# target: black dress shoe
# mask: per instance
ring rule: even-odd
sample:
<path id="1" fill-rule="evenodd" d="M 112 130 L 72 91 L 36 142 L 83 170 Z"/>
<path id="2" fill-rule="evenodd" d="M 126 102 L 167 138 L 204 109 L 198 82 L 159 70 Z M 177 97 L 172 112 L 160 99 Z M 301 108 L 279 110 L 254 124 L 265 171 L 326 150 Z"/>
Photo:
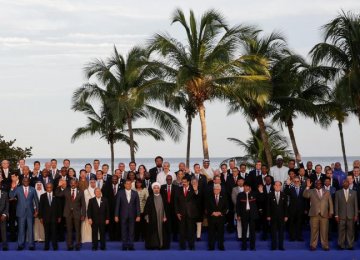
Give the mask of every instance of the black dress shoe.
<path id="1" fill-rule="evenodd" d="M 349 247 L 349 248 L 346 249 L 348 250 L 354 250 L 354 248 L 353 247 Z"/>
<path id="2" fill-rule="evenodd" d="M 123 251 L 127 251 L 128 249 L 128 247 L 124 247 L 123 245 L 122 249 Z"/>
<path id="3" fill-rule="evenodd" d="M 92 247 L 92 251 L 97 251 L 97 248 L 96 247 Z"/>
<path id="4" fill-rule="evenodd" d="M 256 251 L 256 249 L 257 248 L 253 247 L 249 249 L 252 251 Z"/>
<path id="5" fill-rule="evenodd" d="M 302 238 L 298 238 L 297 241 L 302 242 L 305 240 Z"/>
<path id="6" fill-rule="evenodd" d="M 100 249 L 103 251 L 107 250 L 106 249 L 106 247 L 101 247 Z"/>
<path id="7" fill-rule="evenodd" d="M 24 248 L 25 247 L 19 246 L 17 247 L 17 251 L 22 251 Z"/>
<path id="8" fill-rule="evenodd" d="M 48 251 L 49 249 L 49 247 L 47 245 L 45 248 L 44 246 L 44 251 Z"/>
<path id="9" fill-rule="evenodd" d="M 35 249 L 35 247 L 34 246 L 30 246 L 29 249 L 30 251 L 34 251 Z"/>
<path id="10" fill-rule="evenodd" d="M 58 249 L 58 246 L 54 246 L 53 249 L 55 251 L 59 250 Z"/>
<path id="11" fill-rule="evenodd" d="M 220 251 L 225 251 L 225 247 L 224 246 L 220 246 L 218 247 Z"/>
<path id="12" fill-rule="evenodd" d="M 135 251 L 135 248 L 132 246 L 127 249 L 130 251 Z"/>
<path id="13" fill-rule="evenodd" d="M 247 247 L 241 247 L 242 252 L 243 251 L 246 251 L 247 249 Z"/>
<path id="14" fill-rule="evenodd" d="M 201 241 L 201 238 L 197 238 L 196 241 L 199 241 L 197 242 Z"/>
<path id="15" fill-rule="evenodd" d="M 208 251 L 214 251 L 214 247 L 210 247 L 209 246 Z"/>
<path id="16" fill-rule="evenodd" d="M 73 246 L 69 246 L 67 249 L 68 251 L 72 251 L 74 249 Z"/>
<path id="17" fill-rule="evenodd" d="M 280 252 L 281 251 L 285 251 L 284 247 L 279 247 Z"/>
<path id="18" fill-rule="evenodd" d="M 2 250 L 4 251 L 8 251 L 8 246 L 3 246 Z"/>

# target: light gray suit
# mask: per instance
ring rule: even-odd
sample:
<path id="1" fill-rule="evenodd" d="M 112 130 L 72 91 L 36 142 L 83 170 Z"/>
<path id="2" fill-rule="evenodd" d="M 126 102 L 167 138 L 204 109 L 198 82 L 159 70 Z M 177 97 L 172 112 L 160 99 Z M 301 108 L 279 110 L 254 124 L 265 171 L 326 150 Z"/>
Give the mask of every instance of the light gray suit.
<path id="1" fill-rule="evenodd" d="M 348 244 L 348 248 L 352 248 L 354 240 L 354 227 L 355 221 L 354 221 L 358 214 L 357 191 L 352 190 L 348 189 L 348 197 L 347 201 L 346 201 L 344 189 L 338 190 L 335 195 L 335 217 L 339 217 L 338 232 L 338 244 L 341 248 L 345 248 L 345 237 Z"/>

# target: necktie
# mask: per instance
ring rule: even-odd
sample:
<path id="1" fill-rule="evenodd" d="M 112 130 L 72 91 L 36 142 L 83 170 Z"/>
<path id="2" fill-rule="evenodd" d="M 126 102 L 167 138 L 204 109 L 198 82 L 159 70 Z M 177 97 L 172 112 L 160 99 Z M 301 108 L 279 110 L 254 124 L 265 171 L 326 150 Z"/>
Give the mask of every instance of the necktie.
<path id="1" fill-rule="evenodd" d="M 184 187 L 184 196 L 186 197 L 187 196 L 187 192 L 188 192 L 186 187 L 185 189 Z"/>
<path id="2" fill-rule="evenodd" d="M 257 172 L 256 176 L 257 176 L 261 175 L 259 174 L 259 170 L 257 170 Z"/>
<path id="3" fill-rule="evenodd" d="M 356 184 L 359 184 L 359 177 L 354 178 L 356 179 Z"/>
<path id="4" fill-rule="evenodd" d="M 300 188 L 296 187 L 296 192 L 298 198 L 299 195 L 299 189 Z"/>
<path id="5" fill-rule="evenodd" d="M 248 197 L 248 193 L 246 193 L 246 210 L 250 210 L 250 206 Z"/>
<path id="6" fill-rule="evenodd" d="M 73 202 L 75 199 L 75 189 L 72 189 L 72 193 L 71 196 Z"/>
<path id="7" fill-rule="evenodd" d="M 216 200 L 216 206 L 218 206 L 219 200 L 219 196 L 217 195 L 215 196 Z"/>
<path id="8" fill-rule="evenodd" d="M 98 183 L 97 187 L 100 188 L 100 181 L 98 181 Z"/>
<path id="9" fill-rule="evenodd" d="M 278 205 L 279 203 L 279 192 L 276 192 L 276 201 Z"/>
<path id="10" fill-rule="evenodd" d="M 167 200 L 169 204 L 171 200 L 171 190 L 170 185 L 168 185 L 167 192 Z"/>
<path id="11" fill-rule="evenodd" d="M 51 207 L 52 199 L 50 194 L 49 192 L 48 197 L 49 204 Z"/>
<path id="12" fill-rule="evenodd" d="M 113 185 L 113 194 L 116 195 L 116 185 Z"/>
<path id="13" fill-rule="evenodd" d="M 348 192 L 349 192 L 347 188 L 345 191 L 345 197 L 346 203 L 348 200 Z"/>
<path id="14" fill-rule="evenodd" d="M 319 198 L 321 199 L 322 195 L 321 197 L 321 191 L 319 190 L 317 190 Z"/>
<path id="15" fill-rule="evenodd" d="M 25 193 L 24 194 L 26 199 L 28 196 L 28 189 L 29 188 L 25 187 Z"/>

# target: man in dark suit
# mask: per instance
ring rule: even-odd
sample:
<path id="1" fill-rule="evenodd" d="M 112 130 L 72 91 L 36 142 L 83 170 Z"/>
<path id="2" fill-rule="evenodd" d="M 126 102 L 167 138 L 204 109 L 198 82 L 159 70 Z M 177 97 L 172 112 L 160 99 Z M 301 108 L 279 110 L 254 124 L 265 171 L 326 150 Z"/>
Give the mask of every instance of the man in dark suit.
<path id="1" fill-rule="evenodd" d="M 106 250 L 105 233 L 105 228 L 109 223 L 110 214 L 109 213 L 109 207 L 108 202 L 106 198 L 102 196 L 101 189 L 99 188 L 95 188 L 95 197 L 89 200 L 87 214 L 89 223 L 92 229 L 92 250 L 97 250 L 98 246 L 98 233 L 100 236 L 100 250 Z"/>
<path id="2" fill-rule="evenodd" d="M 54 187 L 58 187 L 59 185 L 60 180 L 65 181 L 67 185 L 67 188 L 70 184 L 70 178 L 66 175 L 68 174 L 68 170 L 64 167 L 62 167 L 60 171 L 60 173 L 54 180 Z"/>
<path id="3" fill-rule="evenodd" d="M 236 209 L 238 221 L 241 221 L 242 229 L 242 245 L 241 250 L 247 250 L 247 232 L 249 227 L 250 246 L 250 250 L 255 250 L 255 241 L 256 237 L 255 230 L 255 221 L 259 219 L 258 207 L 257 206 L 257 201 L 263 201 L 263 188 L 261 185 L 259 188 L 259 193 L 256 191 L 251 191 L 251 184 L 246 182 L 244 184 L 244 192 L 239 193 L 237 197 Z"/>
<path id="4" fill-rule="evenodd" d="M 268 176 L 269 176 L 271 180 L 271 183 L 273 186 L 274 182 L 274 178 L 270 175 L 268 173 L 268 167 L 266 165 L 262 165 L 261 168 L 261 174 L 256 176 L 256 186 L 261 185 L 265 186 L 266 184 L 265 178 Z"/>
<path id="5" fill-rule="evenodd" d="M 281 191 L 282 185 L 280 181 L 276 181 L 274 185 L 274 191 L 268 196 L 267 203 L 267 218 L 269 222 L 270 220 L 271 226 L 271 236 L 272 240 L 271 245 L 271 250 L 276 250 L 277 246 L 279 250 L 284 250 L 283 242 L 284 240 L 284 235 L 285 223 L 288 218 L 287 212 L 288 202 L 287 195 Z"/>
<path id="6" fill-rule="evenodd" d="M 118 177 L 117 175 L 113 175 L 111 179 L 111 183 L 107 183 L 105 191 L 103 195 L 107 198 L 108 201 L 110 218 L 109 225 L 109 235 L 110 241 L 120 241 L 121 235 L 120 227 L 120 223 L 115 222 L 114 217 L 116 200 L 119 190 L 124 187 L 122 185 L 118 183 Z"/>
<path id="7" fill-rule="evenodd" d="M 173 184 L 172 175 L 167 175 L 166 180 L 167 184 L 162 185 L 160 189 L 160 194 L 162 195 L 166 212 L 168 212 L 169 216 L 167 216 L 167 224 L 169 228 L 170 226 L 170 232 L 169 237 L 171 233 L 172 235 L 174 240 L 177 240 L 178 226 L 178 222 L 176 217 L 175 208 L 174 201 L 175 203 L 175 195 L 179 187 Z"/>
<path id="8" fill-rule="evenodd" d="M 183 187 L 178 189 L 175 199 L 175 211 L 177 215 L 179 222 L 179 230 L 180 236 L 179 240 L 180 244 L 180 249 L 183 250 L 186 248 L 186 240 L 188 243 L 190 250 L 195 250 L 195 220 L 199 217 L 198 206 L 198 197 L 199 195 L 198 186 L 190 186 L 190 180 L 184 176 L 182 180 Z"/>
<path id="9" fill-rule="evenodd" d="M 240 164 L 240 167 L 239 178 L 246 180 L 244 181 L 250 184 L 252 189 L 255 190 L 256 190 L 257 186 L 256 183 L 256 177 L 254 172 L 251 174 L 246 172 L 246 165 L 246 164 L 244 163 Z"/>
<path id="10" fill-rule="evenodd" d="M 44 226 L 45 236 L 45 240 L 44 249 L 45 251 L 49 250 L 49 246 L 50 240 L 55 251 L 58 249 L 57 238 L 57 225 L 61 220 L 61 206 L 59 202 L 59 198 L 55 197 L 53 193 L 53 184 L 49 182 L 46 186 L 46 192 L 40 196 L 39 213 L 39 218 L 41 222 Z"/>
<path id="11" fill-rule="evenodd" d="M 152 180 L 151 177 L 150 173 L 146 171 L 144 174 L 144 179 L 142 181 L 142 186 L 148 190 L 148 191 L 150 195 L 153 191 L 151 187 L 152 185 L 152 183 L 156 182 Z"/>
<path id="12" fill-rule="evenodd" d="M 162 164 L 163 166 L 163 158 L 161 156 L 157 156 L 155 159 L 155 164 L 156 166 L 150 169 L 149 172 L 151 177 L 150 178 L 152 182 L 155 182 L 157 177 L 157 174 L 163 171 Z"/>
<path id="13" fill-rule="evenodd" d="M 51 167 L 50 172 L 51 175 L 53 180 L 55 180 L 60 174 L 60 170 L 57 169 L 57 161 L 56 159 L 52 159 L 50 163 L 51 163 Z"/>
<path id="14" fill-rule="evenodd" d="M 273 177 L 267 174 L 265 178 L 265 183 L 263 186 L 263 200 L 257 202 L 257 203 L 259 210 L 259 214 L 260 224 L 262 231 L 262 240 L 264 241 L 268 239 L 268 235 L 270 232 L 270 228 L 269 223 L 267 219 L 267 199 L 270 193 L 273 192 L 273 181 Z M 259 186 L 261 185 L 260 183 Z"/>
<path id="15" fill-rule="evenodd" d="M 14 183 L 11 184 L 10 198 L 17 198 L 16 215 L 18 219 L 18 250 L 20 251 L 24 249 L 25 244 L 25 240 L 26 234 L 28 239 L 29 245 L 29 250 L 35 250 L 34 240 L 33 233 L 33 229 L 34 217 L 36 217 L 38 212 L 38 201 L 35 189 L 33 187 L 29 186 L 30 182 L 30 178 L 24 178 L 22 182 L 22 186 L 18 186 Z"/>
<path id="16" fill-rule="evenodd" d="M 10 236 L 10 241 L 15 242 L 17 239 L 18 227 L 16 224 L 17 220 L 16 213 L 17 203 L 17 199 L 15 198 L 11 198 L 10 196 L 9 201 L 9 209 L 8 224 Z M 11 180 L 9 186 L 5 189 L 9 191 L 11 186 L 16 187 L 22 186 L 19 180 L 19 174 L 17 171 L 13 171 L 12 173 L 11 171 Z"/>
<path id="17" fill-rule="evenodd" d="M 318 179 L 319 180 L 323 183 L 324 183 L 326 176 L 326 175 L 322 173 L 322 166 L 320 165 L 316 165 L 315 168 L 315 174 L 312 174 L 310 177 L 311 182 L 313 186 L 311 187 L 315 187 L 315 183 Z"/>
<path id="18" fill-rule="evenodd" d="M 28 178 L 30 181 L 29 185 L 33 187 L 35 187 L 31 185 L 33 184 L 32 178 L 32 174 L 29 167 L 25 165 L 22 170 L 23 173 L 20 175 L 19 176 L 20 183 L 23 183 L 23 179 Z"/>
<path id="19" fill-rule="evenodd" d="M 9 168 L 10 164 L 8 160 L 4 160 L 1 162 L 0 173 L 2 177 L 2 184 L 4 185 L 6 184 L 7 191 L 8 190 L 10 189 L 11 180 L 11 176 L 12 170 Z"/>
<path id="20" fill-rule="evenodd" d="M 9 200 L 7 192 L 0 188 L 0 220 L 1 226 L 0 224 L 1 231 L 2 247 L 3 251 L 7 251 L 8 249 L 7 239 L 6 234 L 6 221 L 9 215 Z"/>
<path id="21" fill-rule="evenodd" d="M 251 175 L 256 177 L 261 176 L 262 172 L 262 163 L 259 159 L 259 161 L 257 161 L 255 165 L 255 169 L 252 170 L 248 173 Z"/>
<path id="22" fill-rule="evenodd" d="M 122 247 L 123 250 L 134 250 L 134 240 L 135 232 L 134 234 L 135 225 L 135 221 L 140 223 L 140 204 L 139 197 L 137 192 L 131 189 L 131 181 L 126 179 L 125 185 L 125 189 L 123 189 L 118 192 L 117 198 L 115 206 L 115 222 L 121 221 L 121 226 L 123 246 Z"/>
<path id="23" fill-rule="evenodd" d="M 289 221 L 289 229 L 290 241 L 303 241 L 302 231 L 302 227 L 305 217 L 305 213 L 307 210 L 306 204 L 307 205 L 305 198 L 304 199 L 303 194 L 305 187 L 301 186 L 299 177 L 294 177 L 294 186 L 287 186 L 284 190 L 285 194 L 289 197 L 289 205 L 288 209 Z"/>
<path id="24" fill-rule="evenodd" d="M 218 247 L 221 251 L 225 250 L 224 245 L 224 226 L 226 213 L 228 209 L 228 205 L 226 196 L 221 196 L 221 185 L 217 184 L 214 184 L 213 189 L 213 194 L 206 198 L 206 209 L 208 217 L 208 250 L 214 250 L 216 241 L 218 243 Z"/>
<path id="25" fill-rule="evenodd" d="M 63 214 L 66 220 L 67 236 L 67 247 L 69 251 L 73 250 L 73 243 L 72 234 L 73 228 L 75 229 L 76 239 L 76 244 L 75 249 L 78 251 L 81 247 L 81 221 L 84 221 L 86 214 L 86 207 L 84 195 L 83 191 L 78 189 L 78 183 L 76 179 L 71 179 L 70 183 L 70 187 L 67 187 L 66 181 L 62 180 L 59 181 L 59 187 L 56 189 L 55 194 L 57 197 L 61 197 L 65 198 L 65 204 Z"/>
<path id="26" fill-rule="evenodd" d="M 339 181 L 335 178 L 333 178 L 333 171 L 330 167 L 328 170 L 327 168 L 325 173 L 326 177 L 330 179 L 330 186 L 334 187 L 337 190 L 341 189 L 340 188 Z"/>
<path id="27" fill-rule="evenodd" d="M 306 165 L 305 174 L 306 177 L 311 177 L 314 173 L 315 175 L 315 170 L 313 169 L 313 165 L 312 161 L 308 161 Z M 305 185 L 306 187 L 306 184 Z"/>
<path id="28" fill-rule="evenodd" d="M 49 175 L 50 172 L 45 168 L 44 168 L 41 173 L 42 173 L 38 178 L 38 180 L 42 182 L 42 183 L 45 188 L 47 184 L 50 183 L 54 184 L 54 180 L 52 179 L 51 175 Z"/>
<path id="29" fill-rule="evenodd" d="M 237 167 L 233 166 L 232 165 L 231 171 L 227 171 L 227 165 L 222 163 L 221 168 L 221 183 L 225 185 L 226 195 L 226 197 L 228 201 L 228 211 L 226 215 L 227 230 L 230 234 L 231 233 L 235 231 L 234 218 L 234 205 L 232 199 L 232 191 L 236 184 L 237 179 L 239 171 Z M 234 160 L 233 163 L 235 165 Z"/>

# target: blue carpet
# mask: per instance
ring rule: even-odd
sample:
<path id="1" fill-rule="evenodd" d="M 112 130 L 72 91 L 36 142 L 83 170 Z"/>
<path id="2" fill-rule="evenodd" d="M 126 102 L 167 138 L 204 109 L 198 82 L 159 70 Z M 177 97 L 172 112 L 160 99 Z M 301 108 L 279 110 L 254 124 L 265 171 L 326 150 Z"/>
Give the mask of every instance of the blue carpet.
<path id="1" fill-rule="evenodd" d="M 340 251 L 336 250 L 336 239 L 333 239 L 330 243 L 331 250 L 327 252 L 323 251 L 320 246 L 316 252 L 309 252 L 309 242 L 293 242 L 285 241 L 285 251 L 270 251 L 270 241 L 256 241 L 256 251 L 240 251 L 240 246 L 241 242 L 235 240 L 233 234 L 226 234 L 225 251 L 207 251 L 206 234 L 203 234 L 203 241 L 196 242 L 196 251 L 180 251 L 177 242 L 172 242 L 170 250 L 159 251 L 157 250 L 151 251 L 145 250 L 143 242 L 135 243 L 136 251 L 121 251 L 121 242 L 107 242 L 107 251 L 91 251 L 91 244 L 87 243 L 83 244 L 81 251 L 66 251 L 66 247 L 65 243 L 59 243 L 59 251 L 43 251 L 43 243 L 36 243 L 36 251 L 29 251 L 26 249 L 23 251 L 16 251 L 17 243 L 10 243 L 8 252 L 0 251 L 0 259 L 13 260 L 23 259 L 30 260 L 37 260 L 42 259 L 53 260 L 60 259 L 64 260 L 77 259 L 87 260 L 98 259 L 107 260 L 116 258 L 127 259 L 144 259 L 149 260 L 153 259 L 162 260 L 188 260 L 195 259 L 204 260 L 225 258 L 229 260 L 236 258 L 255 259 L 259 259 L 263 258 L 270 259 L 300 259 L 304 260 L 313 259 L 323 260 L 328 259 L 360 259 L 360 248 L 359 243 L 355 243 L 355 251 L 349 251 L 348 250 Z M 304 238 L 309 238 L 308 232 L 306 232 Z"/>

